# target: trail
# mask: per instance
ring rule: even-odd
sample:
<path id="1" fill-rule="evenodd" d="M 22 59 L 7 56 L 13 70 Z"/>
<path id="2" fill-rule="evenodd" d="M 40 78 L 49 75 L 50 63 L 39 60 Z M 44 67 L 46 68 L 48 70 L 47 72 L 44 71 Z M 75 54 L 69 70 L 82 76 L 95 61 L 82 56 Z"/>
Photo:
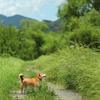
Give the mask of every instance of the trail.
<path id="1" fill-rule="evenodd" d="M 54 83 L 47 82 L 47 84 L 49 88 L 49 89 L 54 90 L 56 95 L 57 95 L 55 99 L 56 100 L 82 100 L 82 97 L 77 93 L 70 90 L 67 90 L 62 87 L 63 86 L 52 84 Z M 32 70 L 31 68 L 36 66 L 28 66 L 27 71 L 30 71 L 28 70 L 33 71 L 37 73 L 42 72 L 39 70 Z"/>
<path id="2" fill-rule="evenodd" d="M 83 100 L 81 96 L 77 93 L 70 90 L 66 90 L 66 89 L 59 85 L 56 85 L 52 83 L 48 82 L 46 82 L 48 86 L 48 87 L 50 90 L 54 90 L 56 95 L 56 96 L 55 100 Z M 18 91 L 12 91 L 12 97 L 15 99 L 24 99 L 25 97 L 25 95 L 20 94 L 20 93 L 19 89 Z M 34 66 L 27 66 L 26 72 L 27 71 L 32 71 L 38 73 L 42 71 L 39 70 L 32 70 L 33 67 L 36 67 Z"/>

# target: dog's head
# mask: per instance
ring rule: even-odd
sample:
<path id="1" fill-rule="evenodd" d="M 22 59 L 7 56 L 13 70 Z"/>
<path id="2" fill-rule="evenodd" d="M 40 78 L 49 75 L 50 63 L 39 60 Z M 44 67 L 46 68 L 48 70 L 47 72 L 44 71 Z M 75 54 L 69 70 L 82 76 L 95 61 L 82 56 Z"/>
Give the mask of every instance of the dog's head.
<path id="1" fill-rule="evenodd" d="M 45 77 L 46 77 L 46 74 L 40 73 L 40 76 Z"/>
<path id="2" fill-rule="evenodd" d="M 37 78 L 40 80 L 42 80 L 43 77 L 46 77 L 46 74 L 40 73 L 37 75 Z"/>

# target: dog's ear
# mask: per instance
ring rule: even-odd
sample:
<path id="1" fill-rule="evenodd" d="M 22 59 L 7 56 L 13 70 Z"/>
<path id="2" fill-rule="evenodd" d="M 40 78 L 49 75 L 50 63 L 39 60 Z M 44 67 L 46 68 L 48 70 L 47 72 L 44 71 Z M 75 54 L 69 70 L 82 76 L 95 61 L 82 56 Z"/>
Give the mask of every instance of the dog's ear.
<path id="1" fill-rule="evenodd" d="M 39 72 L 38 74 L 40 76 L 41 76 Z"/>

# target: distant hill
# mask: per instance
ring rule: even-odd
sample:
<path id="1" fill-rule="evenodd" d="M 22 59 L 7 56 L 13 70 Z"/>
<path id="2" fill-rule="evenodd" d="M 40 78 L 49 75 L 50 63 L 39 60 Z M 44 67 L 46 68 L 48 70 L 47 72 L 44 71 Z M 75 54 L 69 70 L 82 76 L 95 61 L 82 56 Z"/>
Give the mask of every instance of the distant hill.
<path id="1" fill-rule="evenodd" d="M 4 16 L 5 15 L 0 15 L 0 21 L 4 21 L 4 22 L 6 26 L 11 25 L 18 27 L 16 28 L 21 28 L 21 25 L 18 23 L 23 19 L 30 19 L 32 18 L 28 18 L 20 15 L 16 15 L 8 17 Z"/>
<path id="2" fill-rule="evenodd" d="M 20 15 L 16 15 L 8 17 L 4 16 L 5 15 L 0 15 L 0 21 L 4 21 L 4 22 L 6 26 L 11 25 L 15 26 L 20 29 L 21 28 L 23 27 L 18 23 L 23 19 L 29 19 L 36 20 L 31 18 L 30 18 Z M 43 20 L 48 26 L 49 28 L 48 32 L 49 31 L 58 32 L 59 33 L 61 29 L 61 27 L 60 20 L 55 21 Z"/>
<path id="3" fill-rule="evenodd" d="M 55 21 L 43 20 L 49 27 L 49 31 L 51 31 L 55 32 L 60 33 L 61 29 L 62 29 L 61 24 L 61 20 L 59 19 Z"/>

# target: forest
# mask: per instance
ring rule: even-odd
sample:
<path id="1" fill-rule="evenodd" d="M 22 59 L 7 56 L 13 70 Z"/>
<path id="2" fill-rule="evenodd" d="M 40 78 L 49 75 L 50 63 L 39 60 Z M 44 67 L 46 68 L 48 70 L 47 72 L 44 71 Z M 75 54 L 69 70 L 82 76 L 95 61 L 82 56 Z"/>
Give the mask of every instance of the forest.
<path id="1" fill-rule="evenodd" d="M 11 56 L 23 59 L 24 60 L 32 60 L 37 58 L 42 55 L 50 54 L 56 52 L 57 50 L 61 50 L 67 47 L 67 46 L 71 48 L 75 48 L 76 46 L 77 45 L 81 47 L 82 46 L 86 48 L 90 48 L 94 50 L 99 51 L 100 47 L 100 9 L 99 4 L 100 6 L 100 1 L 98 0 L 65 0 L 65 2 L 58 7 L 58 13 L 57 15 L 61 22 L 62 28 L 62 30 L 60 30 L 59 34 L 55 32 L 51 31 L 48 31 L 49 29 L 46 23 L 42 21 L 43 22 L 38 22 L 34 20 L 28 19 L 24 19 L 20 21 L 20 25 L 22 26 L 22 29 L 18 29 L 17 27 L 11 25 L 7 26 L 5 26 L 3 21 L 0 21 L 0 56 Z"/>

